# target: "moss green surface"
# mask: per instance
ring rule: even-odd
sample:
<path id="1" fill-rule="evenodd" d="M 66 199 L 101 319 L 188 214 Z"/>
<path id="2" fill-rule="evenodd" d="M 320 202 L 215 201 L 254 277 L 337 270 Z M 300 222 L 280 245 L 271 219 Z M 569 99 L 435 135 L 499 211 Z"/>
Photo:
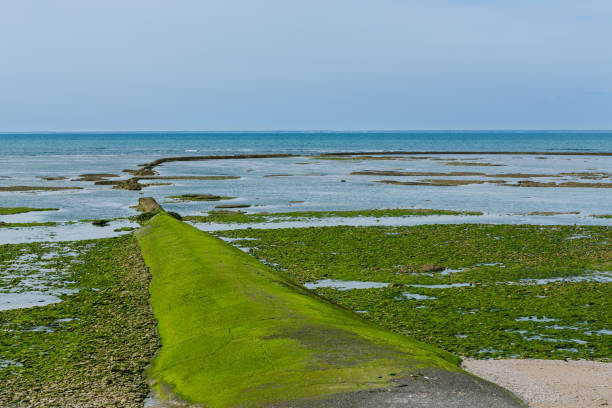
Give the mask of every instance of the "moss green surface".
<path id="1" fill-rule="evenodd" d="M 373 209 L 371 210 L 337 211 L 304 211 L 273 213 L 246 213 L 219 211 L 210 211 L 207 216 L 187 216 L 183 218 L 187 221 L 193 222 L 236 223 L 260 223 L 273 222 L 292 221 L 338 217 L 394 217 L 417 216 L 442 215 L 468 215 L 473 216 L 482 215 L 482 212 L 468 211 L 461 211 L 434 209 Z"/>
<path id="2" fill-rule="evenodd" d="M 56 211 L 59 209 L 55 208 L 40 208 L 20 207 L 0 207 L 0 215 L 8 215 L 40 211 Z"/>
<path id="3" fill-rule="evenodd" d="M 167 397 L 170 392 L 189 401 L 213 407 L 260 406 L 279 401 L 318 397 L 344 392 L 387 387 L 395 376 L 407 375 L 427 366 L 457 371 L 458 358 L 435 348 L 380 328 L 292 283 L 252 257 L 208 234 L 200 231 L 165 214 L 159 214 L 136 233 L 146 263 L 153 274 L 150 289 L 152 307 L 158 323 L 162 346 L 149 371 L 156 390 Z"/>
<path id="4" fill-rule="evenodd" d="M 217 234 L 237 239 L 233 244 L 248 248 L 254 256 L 267 262 L 281 273 L 300 283 L 329 279 L 344 281 L 372 281 L 390 284 L 385 288 L 342 290 L 319 288 L 318 293 L 352 310 L 361 311 L 364 317 L 392 330 L 402 333 L 458 354 L 478 358 L 504 357 L 612 359 L 612 228 L 599 226 L 465 225 L 425 225 L 410 227 L 331 227 L 294 229 L 225 231 Z M 409 285 L 444 285 L 463 284 L 468 286 L 434 288 Z M 433 272 L 424 267 L 432 263 L 449 270 Z M 423 295 L 430 299 L 408 299 L 404 293 Z"/>

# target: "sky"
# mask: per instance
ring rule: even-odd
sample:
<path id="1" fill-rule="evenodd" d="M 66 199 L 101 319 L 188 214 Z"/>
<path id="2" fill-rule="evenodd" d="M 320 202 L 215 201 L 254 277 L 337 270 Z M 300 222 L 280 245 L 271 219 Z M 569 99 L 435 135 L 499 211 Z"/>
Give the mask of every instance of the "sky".
<path id="1" fill-rule="evenodd" d="M 603 0 L 231 0 L 0 0 L 0 132 L 26 131 L 201 130 L 328 130 L 526 129 L 612 129 L 612 0 Z"/>

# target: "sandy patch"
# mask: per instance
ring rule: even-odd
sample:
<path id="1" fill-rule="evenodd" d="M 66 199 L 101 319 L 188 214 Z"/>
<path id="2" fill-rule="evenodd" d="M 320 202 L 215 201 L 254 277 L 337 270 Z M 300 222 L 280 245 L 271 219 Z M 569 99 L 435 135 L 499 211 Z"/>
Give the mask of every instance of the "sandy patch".
<path id="1" fill-rule="evenodd" d="M 534 359 L 476 360 L 466 359 L 463 363 L 463 369 L 508 389 L 526 401 L 532 408 L 590 408 L 612 405 L 612 363 L 588 361 L 538 360 Z"/>

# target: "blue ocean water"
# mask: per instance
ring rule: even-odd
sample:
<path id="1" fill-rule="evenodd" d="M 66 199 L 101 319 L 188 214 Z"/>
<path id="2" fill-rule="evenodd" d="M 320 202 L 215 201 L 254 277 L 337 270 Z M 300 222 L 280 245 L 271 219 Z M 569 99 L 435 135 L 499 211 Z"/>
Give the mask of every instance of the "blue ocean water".
<path id="1" fill-rule="evenodd" d="M 441 132 L 188 132 L 0 134 L 0 187 L 22 186 L 75 187 L 80 189 L 56 191 L 0 191 L 0 207 L 42 207 L 60 210 L 0 216 L 2 222 L 57 222 L 126 217 L 137 214 L 133 207 L 141 196 L 152 196 L 167 209 L 185 215 L 199 215 L 215 209 L 216 202 L 182 202 L 171 199 L 175 195 L 197 193 L 234 197 L 228 204 L 249 205 L 247 212 L 271 212 L 329 210 L 354 210 L 378 208 L 430 208 L 484 212 L 482 217 L 416 220 L 402 219 L 401 223 L 421 222 L 434 223 L 454 222 L 612 225 L 612 219 L 592 216 L 612 213 L 612 188 L 513 188 L 521 178 L 546 183 L 577 182 L 612 182 L 612 156 L 582 155 L 546 155 L 546 152 L 612 152 L 612 132 Z M 214 160 L 166 163 L 156 168 L 161 177 L 226 175 L 234 178 L 226 180 L 171 179 L 169 185 L 154 185 L 139 191 L 119 190 L 77 179 L 83 173 L 113 173 L 124 179 L 131 177 L 124 169 L 132 169 L 161 157 L 228 154 L 292 153 L 299 157 L 237 160 Z M 0 229 L 0 242 L 23 242 L 29 240 L 65 240 L 95 238 L 114 233 L 115 224 L 104 230 L 85 222 L 54 228 Z M 477 154 L 388 155 L 385 160 L 323 160 L 316 157 L 316 153 L 341 151 L 484 152 Z M 429 178 L 426 173 L 474 182 L 466 185 L 444 187 L 419 184 Z M 370 170 L 381 172 L 416 172 L 413 176 L 373 176 L 353 174 Z M 498 155 L 485 153 L 499 151 L 525 152 L 536 151 L 543 155 Z M 395 185 L 376 182 L 383 178 L 417 185 Z M 555 216 L 538 216 L 538 212 L 553 212 Z M 391 220 L 369 220 L 376 225 Z M 466 173 L 462 176 L 448 175 L 454 171 Z"/>
<path id="2" fill-rule="evenodd" d="M 463 131 L 341 132 L 159 132 L 75 133 L 36 133 L 0 134 L 0 156 L 75 155 L 147 155 L 152 157 L 197 154 L 283 153 L 307 153 L 351 151 L 383 151 L 396 150 L 419 151 L 475 151 L 612 152 L 612 131 Z"/>

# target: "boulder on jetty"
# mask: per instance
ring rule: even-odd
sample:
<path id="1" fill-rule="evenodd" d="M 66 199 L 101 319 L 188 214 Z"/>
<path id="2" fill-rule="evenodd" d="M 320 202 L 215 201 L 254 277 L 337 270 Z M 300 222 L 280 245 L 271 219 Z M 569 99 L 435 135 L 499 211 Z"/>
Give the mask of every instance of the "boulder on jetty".
<path id="1" fill-rule="evenodd" d="M 154 198 L 150 197 L 143 197 L 139 198 L 139 202 L 136 210 L 146 213 L 156 213 L 164 210 L 161 205 L 158 204 Z"/>

